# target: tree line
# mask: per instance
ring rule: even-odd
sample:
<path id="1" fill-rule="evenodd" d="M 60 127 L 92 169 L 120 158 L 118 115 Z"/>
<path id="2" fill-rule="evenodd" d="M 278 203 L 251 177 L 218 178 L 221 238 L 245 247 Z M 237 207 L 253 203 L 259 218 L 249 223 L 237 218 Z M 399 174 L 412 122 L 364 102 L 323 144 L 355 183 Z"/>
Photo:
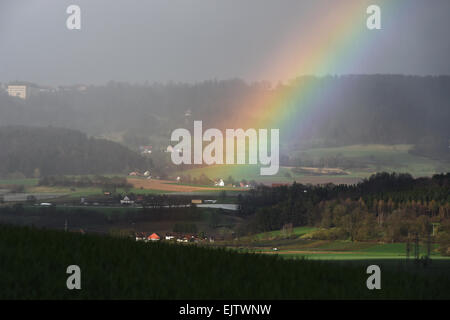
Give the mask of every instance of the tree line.
<path id="1" fill-rule="evenodd" d="M 434 235 L 445 238 L 450 220 L 450 173 L 435 175 L 430 178 L 414 178 L 408 174 L 386 173 L 378 173 L 355 185 L 335 185 L 331 184 L 320 186 L 303 185 L 295 183 L 291 186 L 283 186 L 272 188 L 264 186 L 259 186 L 247 194 L 239 196 L 240 214 L 247 218 L 247 222 L 240 231 L 241 235 L 282 229 L 284 225 L 302 226 L 307 225 L 322 228 L 313 236 L 322 239 L 378 240 L 390 241 L 394 242 L 407 240 L 415 234 L 425 237 L 434 231 Z"/>

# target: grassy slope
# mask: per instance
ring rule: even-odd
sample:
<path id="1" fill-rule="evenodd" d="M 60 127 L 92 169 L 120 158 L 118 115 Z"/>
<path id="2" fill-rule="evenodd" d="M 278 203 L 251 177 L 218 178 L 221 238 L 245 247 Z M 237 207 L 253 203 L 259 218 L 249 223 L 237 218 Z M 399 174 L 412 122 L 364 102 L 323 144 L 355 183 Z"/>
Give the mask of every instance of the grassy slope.
<path id="1" fill-rule="evenodd" d="M 329 263 L 314 261 L 283 260 L 275 256 L 236 253 L 228 250 L 203 248 L 158 243 L 148 244 L 123 239 L 12 227 L 0 226 L 0 298 L 17 298 L 22 299 L 39 298 L 73 299 L 86 298 L 90 299 L 109 298 L 189 298 L 193 299 L 268 298 L 419 298 L 450 298 L 448 268 L 444 269 L 448 273 L 416 272 L 409 268 L 399 269 L 399 265 L 382 267 L 382 290 L 369 291 L 366 287 L 366 265 L 360 265 Z M 68 291 L 65 286 L 67 277 L 66 267 L 73 264 L 80 265 L 82 276 L 82 291 Z"/>

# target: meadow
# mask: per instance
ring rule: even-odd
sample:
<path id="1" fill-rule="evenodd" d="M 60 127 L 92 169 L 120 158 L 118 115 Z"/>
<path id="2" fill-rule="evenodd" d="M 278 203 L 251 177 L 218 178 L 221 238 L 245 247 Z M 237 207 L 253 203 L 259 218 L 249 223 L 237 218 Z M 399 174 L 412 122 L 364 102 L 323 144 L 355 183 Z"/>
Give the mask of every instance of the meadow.
<path id="1" fill-rule="evenodd" d="M 430 176 L 435 173 L 448 171 L 450 164 L 445 162 L 415 155 L 408 152 L 413 148 L 413 145 L 402 144 L 398 145 L 389 145 L 370 144 L 366 145 L 355 145 L 340 147 L 316 148 L 306 150 L 302 153 L 315 159 L 322 157 L 332 157 L 339 156 L 355 160 L 368 166 L 362 170 L 350 170 L 350 175 L 365 177 L 367 173 L 382 172 L 406 172 L 415 177 L 426 176 Z"/>
<path id="2" fill-rule="evenodd" d="M 100 187 L 76 187 L 54 186 L 42 186 L 38 185 L 38 179 L 30 178 L 26 179 L 0 179 L 0 195 L 7 190 L 21 186 L 24 188 L 19 192 L 5 196 L 6 202 L 9 198 L 20 199 L 16 201 L 25 201 L 28 195 L 50 195 L 50 198 L 58 198 L 58 202 L 65 201 L 71 201 L 85 197 L 98 196 L 103 195 L 104 190 Z M 128 189 L 122 188 L 117 188 L 115 193 L 122 194 L 148 195 L 169 194 L 189 194 L 194 195 L 198 194 L 216 196 L 225 191 L 229 195 L 236 195 L 249 190 L 242 188 L 228 188 L 209 186 L 204 186 L 181 184 L 174 181 L 162 180 L 148 180 L 141 178 L 129 178 L 128 181 L 134 186 Z M 234 199 L 228 199 L 228 202 L 234 202 Z"/>
<path id="3" fill-rule="evenodd" d="M 27 195 L 39 194 L 42 195 L 48 194 L 57 196 L 63 200 L 71 200 L 82 197 L 102 195 L 104 191 L 99 187 L 75 187 L 53 186 L 38 186 L 39 179 L 32 178 L 24 179 L 0 179 L 0 189 L 5 189 L 7 190 L 13 187 L 22 186 L 24 188 L 14 198 L 19 197 L 19 194 L 23 195 L 23 201 L 25 201 Z M 120 194 L 133 193 L 137 195 L 160 194 L 172 193 L 174 191 L 166 190 L 162 190 L 155 188 L 146 188 L 134 187 L 129 189 L 117 188 L 116 192 Z"/>
<path id="4" fill-rule="evenodd" d="M 368 290 L 366 286 L 366 263 L 356 263 L 313 261 L 302 259 L 283 259 L 279 257 L 252 253 L 240 253 L 224 248 L 210 248 L 162 243 L 143 243 L 128 239 L 94 235 L 18 227 L 0 226 L 0 299 L 446 299 L 450 298 L 449 264 L 445 261 L 435 262 L 439 272 L 414 264 L 390 263 L 382 265 L 382 290 Z M 75 264 L 81 268 L 81 290 L 70 290 L 66 289 L 67 267 Z"/>
<path id="5" fill-rule="evenodd" d="M 343 168 L 347 174 L 319 175 L 313 175 L 297 172 L 290 167 L 280 167 L 279 172 L 273 176 L 261 176 L 257 165 L 215 165 L 206 167 L 187 170 L 179 173 L 181 175 L 189 175 L 192 177 L 198 177 L 203 174 L 210 178 L 221 178 L 225 179 L 231 176 L 236 180 L 253 180 L 265 183 L 292 183 L 294 180 L 301 183 L 305 183 L 320 184 L 329 182 L 340 183 L 355 183 L 367 177 L 376 172 L 409 172 L 413 177 L 430 176 L 436 173 L 448 171 L 450 168 L 450 164 L 445 162 L 410 154 L 409 151 L 413 146 L 404 144 L 398 145 L 389 145 L 370 144 L 366 145 L 354 145 L 339 147 L 317 148 L 313 148 L 302 150 L 291 151 L 289 157 L 305 157 L 314 161 L 318 162 L 320 158 L 342 157 L 360 163 L 363 167 L 347 168 Z"/>
<path id="6" fill-rule="evenodd" d="M 255 252 L 266 254 L 276 254 L 283 258 L 289 259 L 296 258 L 306 258 L 310 260 L 369 260 L 373 259 L 382 260 L 389 259 L 401 261 L 414 261 L 414 251 L 412 243 L 408 259 L 406 252 L 406 243 L 387 243 L 365 242 L 354 242 L 338 240 L 333 241 L 323 240 L 301 240 L 299 241 L 276 241 L 255 243 L 248 247 L 240 247 L 240 250 L 248 250 Z M 430 259 L 435 260 L 445 260 L 450 262 L 450 257 L 444 257 L 437 252 L 438 245 L 434 243 L 431 247 Z M 425 243 L 420 243 L 419 248 L 419 256 L 424 258 L 427 254 L 427 248 Z M 277 247 L 277 252 L 272 249 Z"/>

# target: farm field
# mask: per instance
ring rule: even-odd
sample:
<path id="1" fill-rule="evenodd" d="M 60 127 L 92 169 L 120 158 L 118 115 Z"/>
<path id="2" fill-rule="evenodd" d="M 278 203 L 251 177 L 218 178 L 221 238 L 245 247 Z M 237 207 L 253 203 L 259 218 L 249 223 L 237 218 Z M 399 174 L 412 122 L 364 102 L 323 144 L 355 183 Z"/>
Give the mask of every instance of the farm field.
<path id="1" fill-rule="evenodd" d="M 246 189 L 238 188 L 217 187 L 211 186 L 212 187 L 180 184 L 176 183 L 176 181 L 166 180 L 156 180 L 152 179 L 150 180 L 139 178 L 127 178 L 128 182 L 132 184 L 135 189 L 144 190 L 155 190 L 167 192 L 184 192 L 188 193 L 193 192 L 199 192 L 206 191 L 210 192 L 219 191 L 243 191 Z"/>
<path id="2" fill-rule="evenodd" d="M 450 170 L 450 163 L 418 156 L 408 153 L 413 145 L 356 145 L 328 148 L 315 148 L 291 152 L 290 157 L 306 157 L 315 161 L 321 158 L 339 157 L 354 160 L 358 163 L 364 164 L 364 168 L 327 168 L 323 169 L 311 167 L 303 167 L 298 171 L 291 167 L 280 167 L 279 172 L 273 176 L 260 176 L 260 165 L 214 165 L 172 173 L 173 176 L 189 176 L 198 178 L 203 174 L 212 179 L 222 178 L 226 179 L 230 176 L 237 181 L 245 180 L 268 184 L 277 183 L 284 183 L 289 184 L 295 181 L 304 184 L 325 184 L 331 182 L 337 184 L 354 184 L 376 172 L 408 172 L 415 177 L 424 176 L 430 176 L 434 174 Z M 229 188 L 180 184 L 172 180 L 148 180 L 140 178 L 128 178 L 128 181 L 135 187 L 129 191 L 137 194 L 158 193 L 170 193 L 174 192 L 181 193 L 227 191 L 246 190 L 239 188 Z M 29 193 L 40 193 L 44 192 L 69 194 L 75 197 L 86 195 L 100 194 L 101 190 L 97 188 L 78 188 L 74 191 L 70 188 L 48 188 L 37 186 L 38 179 L 0 179 L 0 189 L 13 185 L 23 185 Z M 325 172 L 318 173 L 321 170 Z"/>
<path id="3" fill-rule="evenodd" d="M 265 254 L 276 255 L 289 259 L 304 258 L 316 260 L 353 260 L 390 259 L 407 261 L 406 250 L 406 243 L 386 243 L 354 242 L 339 240 L 332 241 L 326 240 L 284 239 L 286 240 L 266 240 L 256 241 L 247 246 L 243 244 L 238 250 L 256 252 Z M 444 257 L 437 252 L 438 244 L 432 244 L 430 256 L 432 260 L 446 260 L 450 261 L 450 257 Z M 427 255 L 427 248 L 425 243 L 420 243 L 419 250 L 420 257 Z M 411 248 L 409 260 L 414 260 L 413 246 L 411 243 Z"/>
<path id="4" fill-rule="evenodd" d="M 38 179 L 4 179 L 0 181 L 0 194 L 4 194 L 4 201 L 26 201 L 28 195 L 32 195 L 39 199 L 49 199 L 60 198 L 71 199 L 99 195 L 103 194 L 102 188 L 98 187 L 70 187 L 54 186 L 56 187 L 42 186 L 38 186 Z M 164 184 L 160 183 L 145 188 L 140 185 L 125 191 L 124 187 L 116 190 L 119 193 L 131 193 L 139 195 L 142 194 L 159 194 L 172 193 L 171 188 L 169 187 L 164 187 Z M 16 186 L 23 186 L 23 190 L 15 193 L 5 194 L 8 190 L 8 189 Z M 158 185 L 162 187 L 162 189 L 157 189 Z"/>
<path id="5" fill-rule="evenodd" d="M 389 145 L 369 144 L 367 145 L 354 145 L 341 147 L 327 148 L 316 148 L 294 153 L 292 154 L 299 156 L 303 154 L 314 158 L 339 156 L 350 159 L 357 160 L 366 164 L 368 166 L 363 170 L 350 170 L 350 176 L 364 177 L 371 173 L 384 171 L 387 172 L 407 172 L 415 177 L 426 176 L 430 176 L 436 173 L 444 172 L 450 170 L 450 163 L 419 156 L 409 153 L 413 146 L 404 144 L 396 145 Z"/>
<path id="6" fill-rule="evenodd" d="M 179 175 L 189 175 L 193 178 L 197 178 L 204 174 L 210 178 L 219 178 L 226 179 L 231 175 L 235 180 L 239 181 L 243 179 L 250 181 L 254 180 L 259 183 L 271 184 L 274 183 L 284 183 L 289 184 L 295 181 L 300 183 L 323 184 L 327 183 L 331 181 L 337 184 L 354 184 L 362 179 L 359 177 L 354 177 L 346 175 L 320 176 L 314 176 L 300 175 L 293 173 L 290 167 L 280 167 L 278 174 L 271 176 L 260 176 L 260 167 L 257 165 L 213 165 L 207 167 L 192 169 L 176 173 Z M 370 175 L 365 173 L 364 177 Z"/>
<path id="7" fill-rule="evenodd" d="M 430 268 L 396 262 L 381 262 L 383 290 L 370 291 L 366 287 L 366 263 L 335 262 L 283 259 L 278 256 L 249 253 L 239 253 L 223 248 L 205 248 L 192 245 L 182 245 L 162 243 L 141 243 L 133 240 L 103 236 L 17 227 L 0 226 L 0 264 L 1 284 L 0 299 L 212 299 L 361 299 L 434 299 L 450 297 L 449 265 L 447 260 L 436 261 Z M 82 290 L 66 290 L 66 267 L 73 264 L 79 265 L 82 271 Z"/>
<path id="8" fill-rule="evenodd" d="M 255 165 L 221 165 L 192 169 L 177 173 L 180 175 L 189 175 L 192 177 L 198 177 L 203 174 L 210 178 L 221 178 L 225 179 L 231 176 L 236 180 L 246 179 L 268 184 L 273 183 L 292 183 L 294 180 L 300 183 L 322 184 L 331 182 L 337 184 L 354 184 L 376 172 L 407 172 L 411 174 L 415 177 L 426 176 L 430 176 L 436 173 L 444 172 L 450 170 L 450 163 L 431 159 L 411 154 L 408 151 L 414 146 L 410 145 L 385 145 L 370 144 L 366 145 L 353 145 L 340 147 L 326 148 L 314 148 L 298 151 L 291 152 L 290 157 L 307 157 L 316 161 L 323 157 L 341 157 L 357 161 L 364 164 L 364 168 L 335 168 L 336 170 L 329 175 L 325 174 L 318 175 L 303 173 L 297 173 L 290 167 L 280 167 L 278 174 L 271 176 L 260 176 L 259 166 Z M 339 169 L 345 169 L 346 174 L 339 175 Z"/>

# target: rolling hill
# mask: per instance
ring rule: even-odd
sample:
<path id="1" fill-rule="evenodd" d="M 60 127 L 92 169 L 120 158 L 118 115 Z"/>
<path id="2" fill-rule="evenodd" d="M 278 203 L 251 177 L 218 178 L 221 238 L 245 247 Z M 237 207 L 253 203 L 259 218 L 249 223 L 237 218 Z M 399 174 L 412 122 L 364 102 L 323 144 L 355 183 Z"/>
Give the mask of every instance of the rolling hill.
<path id="1" fill-rule="evenodd" d="M 101 174 L 126 172 L 137 168 L 146 170 L 152 164 L 146 159 L 117 143 L 105 140 L 90 138 L 80 132 L 68 129 L 48 127 L 0 126 L 0 176 L 6 177 L 10 176 L 19 177 L 38 177 L 44 175 L 73 174 Z"/>

